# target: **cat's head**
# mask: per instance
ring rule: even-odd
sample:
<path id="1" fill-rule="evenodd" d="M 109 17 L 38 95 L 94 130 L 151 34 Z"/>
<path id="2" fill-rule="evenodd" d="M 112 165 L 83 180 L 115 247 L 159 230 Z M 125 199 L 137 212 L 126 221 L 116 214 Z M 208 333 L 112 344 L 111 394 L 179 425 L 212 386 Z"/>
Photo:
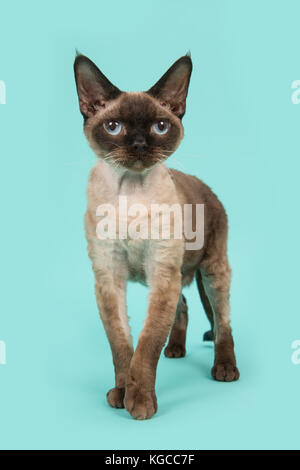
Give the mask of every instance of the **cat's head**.
<path id="1" fill-rule="evenodd" d="M 87 138 L 92 148 L 97 155 L 116 167 L 137 172 L 142 172 L 167 159 L 177 148 L 183 136 L 183 128 L 181 120 L 185 112 L 187 94 L 192 68 L 192 62 L 189 55 L 183 56 L 174 63 L 153 87 L 145 92 L 125 92 L 121 91 L 109 81 L 91 60 L 82 55 L 77 55 L 74 65 L 75 77 L 79 101 L 80 110 L 84 118 L 84 130 Z"/>

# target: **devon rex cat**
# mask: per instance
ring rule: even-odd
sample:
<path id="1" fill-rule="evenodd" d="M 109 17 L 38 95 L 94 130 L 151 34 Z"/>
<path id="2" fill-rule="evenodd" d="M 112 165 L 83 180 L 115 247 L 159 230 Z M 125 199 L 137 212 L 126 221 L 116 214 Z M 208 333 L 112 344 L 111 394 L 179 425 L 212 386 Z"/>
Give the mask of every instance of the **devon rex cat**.
<path id="1" fill-rule="evenodd" d="M 164 352 L 167 357 L 176 358 L 185 356 L 185 343 L 188 318 L 186 300 L 182 293 L 182 288 L 190 284 L 195 276 L 203 305 L 211 325 L 211 330 L 204 334 L 204 340 L 214 340 L 215 356 L 212 377 L 217 380 L 230 382 L 239 378 L 229 317 L 229 294 L 231 271 L 227 256 L 227 218 L 223 206 L 208 186 L 195 177 L 169 168 L 163 163 L 177 148 L 183 136 L 182 118 L 185 114 L 186 100 L 193 62 L 188 54 L 177 60 L 154 86 L 146 92 L 122 92 L 108 80 L 90 59 L 82 55 L 77 55 L 74 66 L 80 110 L 84 118 L 84 132 L 92 149 L 99 158 L 98 162 L 91 172 L 87 191 L 88 201 L 85 224 L 89 255 L 93 265 L 97 303 L 111 348 L 115 372 L 115 386 L 107 394 L 108 403 L 113 407 L 120 408 L 125 407 L 134 419 L 151 418 L 157 409 L 155 390 L 156 367 L 163 347 L 170 333 L 168 344 Z M 148 239 L 129 237 L 102 238 L 98 236 L 99 206 L 109 204 L 116 208 L 117 218 L 120 211 L 118 204 L 119 196 L 125 196 L 130 203 L 142 204 L 146 209 L 155 203 L 167 208 L 172 205 L 205 204 L 204 245 L 196 250 L 186 250 L 186 239 L 176 237 Z M 126 285 L 128 280 L 142 282 L 150 287 L 148 310 L 144 326 L 134 352 L 126 312 Z"/>

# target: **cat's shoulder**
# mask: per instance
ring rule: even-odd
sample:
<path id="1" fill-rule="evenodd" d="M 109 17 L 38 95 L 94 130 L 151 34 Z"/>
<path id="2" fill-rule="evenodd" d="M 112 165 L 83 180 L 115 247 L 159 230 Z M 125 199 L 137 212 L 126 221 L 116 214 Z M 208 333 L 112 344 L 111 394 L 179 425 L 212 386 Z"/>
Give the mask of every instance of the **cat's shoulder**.
<path id="1" fill-rule="evenodd" d="M 214 194 L 211 188 L 196 176 L 189 174 L 183 172 L 175 169 L 170 168 L 170 174 L 174 182 L 176 187 L 177 187 L 185 192 L 194 193 L 202 193 L 204 197 L 205 195 Z"/>
<path id="2" fill-rule="evenodd" d="M 179 193 L 184 195 L 184 199 L 190 203 L 204 203 L 210 206 L 220 210 L 223 212 L 224 210 L 223 206 L 217 196 L 209 186 L 197 177 L 174 169 L 170 169 L 170 175 L 174 182 L 176 188 Z"/>

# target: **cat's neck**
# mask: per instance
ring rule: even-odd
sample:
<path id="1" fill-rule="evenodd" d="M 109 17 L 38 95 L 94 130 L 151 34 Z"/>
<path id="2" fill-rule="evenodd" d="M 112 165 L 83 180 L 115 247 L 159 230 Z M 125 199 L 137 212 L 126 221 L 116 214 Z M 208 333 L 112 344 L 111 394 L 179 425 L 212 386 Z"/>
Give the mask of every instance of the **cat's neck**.
<path id="1" fill-rule="evenodd" d="M 128 204 L 143 204 L 146 206 L 153 203 L 162 204 L 174 204 L 179 202 L 177 191 L 172 177 L 168 167 L 161 163 L 156 165 L 149 171 L 141 173 L 135 173 L 127 171 L 121 171 L 117 169 L 103 160 L 99 160 L 98 164 L 92 169 L 90 176 L 87 193 L 88 197 L 88 207 L 94 213 L 97 207 L 101 204 L 107 203 L 115 205 L 119 203 L 119 197 L 124 196 L 128 198 Z"/>
<path id="2" fill-rule="evenodd" d="M 160 163 L 142 172 L 135 172 L 127 169 L 114 166 L 101 159 L 98 165 L 101 167 L 101 173 L 105 180 L 116 188 L 119 193 L 126 192 L 134 192 L 150 186 L 148 185 L 160 184 L 165 178 L 169 176 L 169 170 L 165 165 Z"/>

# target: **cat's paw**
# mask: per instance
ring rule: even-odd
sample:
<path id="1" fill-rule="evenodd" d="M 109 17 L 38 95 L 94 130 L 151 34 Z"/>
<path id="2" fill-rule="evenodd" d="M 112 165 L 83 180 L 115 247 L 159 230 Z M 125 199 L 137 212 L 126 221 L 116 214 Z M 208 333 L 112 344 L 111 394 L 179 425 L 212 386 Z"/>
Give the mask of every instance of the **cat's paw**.
<path id="1" fill-rule="evenodd" d="M 157 401 L 155 391 L 145 391 L 140 388 L 134 384 L 127 384 L 126 389 L 124 403 L 126 409 L 131 415 L 134 419 L 141 420 L 148 419 L 152 417 L 156 413 L 157 409 Z"/>
<path id="2" fill-rule="evenodd" d="M 169 358 L 180 358 L 185 356 L 186 352 L 185 346 L 181 344 L 177 343 L 172 343 L 174 344 L 170 344 L 165 348 L 164 353 L 164 355 Z"/>
<path id="3" fill-rule="evenodd" d="M 239 371 L 237 367 L 231 363 L 227 362 L 228 363 L 219 363 L 214 365 L 211 372 L 213 378 L 218 381 L 229 382 L 235 381 L 239 379 L 240 375 Z"/>
<path id="4" fill-rule="evenodd" d="M 212 330 L 208 330 L 210 331 L 206 331 L 203 336 L 203 341 L 214 341 L 214 334 Z"/>
<path id="5" fill-rule="evenodd" d="M 124 404 L 125 388 L 119 388 L 115 387 L 108 391 L 106 396 L 107 398 L 108 403 L 111 407 L 118 408 L 124 408 Z"/>

